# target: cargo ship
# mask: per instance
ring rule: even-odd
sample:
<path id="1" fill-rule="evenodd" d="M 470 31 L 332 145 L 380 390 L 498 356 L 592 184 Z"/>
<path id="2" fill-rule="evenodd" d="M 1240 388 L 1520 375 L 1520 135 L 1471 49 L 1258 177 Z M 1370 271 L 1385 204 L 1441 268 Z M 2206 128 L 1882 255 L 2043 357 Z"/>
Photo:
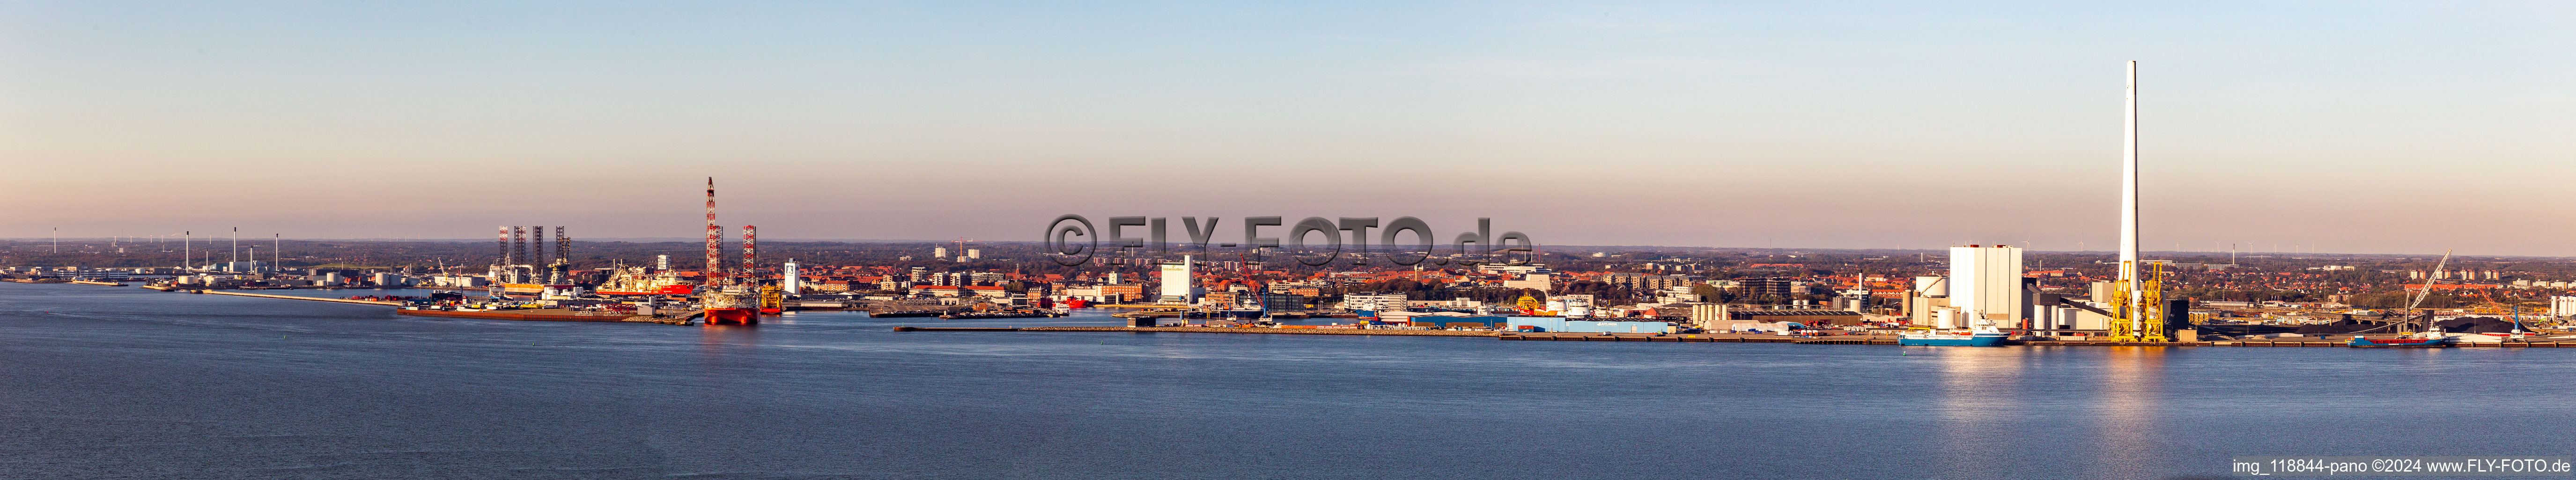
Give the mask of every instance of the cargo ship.
<path id="1" fill-rule="evenodd" d="M 2346 344 L 2350 347 L 2363 348 L 2430 348 L 2449 347 L 2455 340 L 2437 330 L 2436 331 L 2393 338 L 2374 339 L 2358 336 L 2354 337 Z"/>

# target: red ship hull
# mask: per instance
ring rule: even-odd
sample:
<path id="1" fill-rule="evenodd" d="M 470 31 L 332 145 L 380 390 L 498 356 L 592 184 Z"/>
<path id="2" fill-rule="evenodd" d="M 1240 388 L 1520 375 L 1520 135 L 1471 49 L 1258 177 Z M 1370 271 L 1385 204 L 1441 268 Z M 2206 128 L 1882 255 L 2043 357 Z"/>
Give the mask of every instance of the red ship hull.
<path id="1" fill-rule="evenodd" d="M 722 308 L 713 308 L 705 310 L 705 321 L 709 324 L 753 324 L 758 322 L 755 312 L 750 309 Z"/>

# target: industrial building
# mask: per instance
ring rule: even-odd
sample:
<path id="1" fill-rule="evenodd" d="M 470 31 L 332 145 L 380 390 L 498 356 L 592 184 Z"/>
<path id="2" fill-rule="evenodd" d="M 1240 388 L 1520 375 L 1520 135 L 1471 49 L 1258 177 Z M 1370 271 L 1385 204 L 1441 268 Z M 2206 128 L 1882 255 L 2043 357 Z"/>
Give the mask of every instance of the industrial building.
<path id="1" fill-rule="evenodd" d="M 1948 284 L 1949 307 L 1956 310 L 1967 322 L 1945 328 L 1972 327 L 1978 322 L 1989 322 L 1998 327 L 2016 326 L 2023 317 L 2025 301 L 2023 283 L 2023 250 L 2019 247 L 1998 245 L 1994 246 L 1969 245 L 1950 248 L 1950 274 Z"/>
<path id="2" fill-rule="evenodd" d="M 1746 322 L 1770 323 L 1793 322 L 1811 326 L 1838 325 L 1862 325 L 1863 317 L 1861 312 L 1842 310 L 1732 310 L 1728 321 L 1737 323 Z"/>
<path id="3" fill-rule="evenodd" d="M 1160 285 L 1158 302 L 1165 303 L 1193 304 L 1203 291 L 1194 286 L 1193 267 L 1194 257 L 1185 255 L 1180 262 L 1160 262 Z"/>

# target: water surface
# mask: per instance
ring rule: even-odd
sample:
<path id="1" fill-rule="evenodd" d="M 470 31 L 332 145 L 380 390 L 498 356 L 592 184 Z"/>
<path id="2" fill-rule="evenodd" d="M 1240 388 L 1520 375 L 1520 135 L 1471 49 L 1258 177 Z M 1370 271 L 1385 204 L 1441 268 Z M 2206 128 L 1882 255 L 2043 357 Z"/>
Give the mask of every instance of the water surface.
<path id="1" fill-rule="evenodd" d="M 0 284 L 0 471 L 13 478 L 1284 478 L 1302 479 L 1829 478 L 2161 478 L 2223 476 L 2232 455 L 2566 455 L 2573 436 L 2555 422 L 2576 413 L 2563 373 L 2576 364 L 2576 349 L 2361 350 L 2337 348 L 1970 348 L 1613 342 L 1507 342 L 1469 338 L 1209 334 L 890 332 L 890 325 L 1116 324 L 1113 318 L 941 320 L 808 311 L 749 328 L 396 317 L 386 307 L 158 292 L 127 287 Z"/>

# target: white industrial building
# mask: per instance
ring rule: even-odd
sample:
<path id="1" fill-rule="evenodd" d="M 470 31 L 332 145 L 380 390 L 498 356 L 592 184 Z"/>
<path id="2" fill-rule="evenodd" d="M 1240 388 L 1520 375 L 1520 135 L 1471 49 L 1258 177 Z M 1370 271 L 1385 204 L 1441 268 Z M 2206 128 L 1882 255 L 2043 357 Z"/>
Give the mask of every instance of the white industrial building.
<path id="1" fill-rule="evenodd" d="M 793 258 L 783 264 L 782 279 L 782 293 L 788 295 L 797 295 L 801 293 L 801 283 L 799 265 Z"/>
<path id="2" fill-rule="evenodd" d="M 1958 327 L 1972 327 L 1977 320 L 1991 321 L 1998 327 L 2014 326 L 2023 315 L 2024 296 L 2023 281 L 2023 251 L 2020 247 L 1971 245 L 1951 248 L 1948 288 L 1949 306 L 1956 309 L 1968 321 Z"/>
<path id="3" fill-rule="evenodd" d="M 1193 269 L 1193 256 L 1185 256 L 1181 262 L 1165 262 L 1160 264 L 1160 301 L 1166 303 L 1175 303 L 1190 304 L 1195 302 L 1201 292 L 1194 286 Z"/>

